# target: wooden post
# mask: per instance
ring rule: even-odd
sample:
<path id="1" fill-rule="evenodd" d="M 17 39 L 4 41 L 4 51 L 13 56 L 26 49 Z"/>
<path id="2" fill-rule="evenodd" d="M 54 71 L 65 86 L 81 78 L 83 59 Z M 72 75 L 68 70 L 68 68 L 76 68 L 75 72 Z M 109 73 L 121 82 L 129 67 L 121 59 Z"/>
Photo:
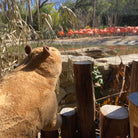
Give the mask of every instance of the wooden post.
<path id="1" fill-rule="evenodd" d="M 74 77 L 75 81 L 76 97 L 77 101 L 78 113 L 79 127 L 81 135 L 80 137 L 83 138 L 94 138 L 96 137 L 95 132 L 95 124 L 94 120 L 95 116 L 95 104 L 94 89 L 92 79 L 92 73 L 93 63 L 88 61 L 82 61 L 78 62 L 75 62 L 74 65 Z"/>
<path id="2" fill-rule="evenodd" d="M 129 114 L 130 128 L 130 134 L 131 138 L 138 138 L 138 92 L 133 92 L 135 93 L 131 93 L 128 98 L 129 98 Z"/>
<path id="3" fill-rule="evenodd" d="M 41 131 L 41 138 L 59 138 L 59 135 L 58 130 L 54 130 L 56 131 Z"/>
<path id="4" fill-rule="evenodd" d="M 138 60 L 134 60 L 132 64 L 131 78 L 130 81 L 130 88 L 129 93 L 132 93 L 138 91 Z"/>
<path id="5" fill-rule="evenodd" d="M 77 138 L 77 114 L 75 109 L 73 108 L 63 108 L 60 113 L 62 117 L 62 121 L 61 132 L 61 137 L 64 138 Z"/>
<path id="6" fill-rule="evenodd" d="M 126 110 L 124 107 L 113 105 L 105 105 L 100 108 L 100 138 L 126 138 L 126 137 L 129 133 L 129 126 L 128 128 L 129 121 L 127 108 Z"/>

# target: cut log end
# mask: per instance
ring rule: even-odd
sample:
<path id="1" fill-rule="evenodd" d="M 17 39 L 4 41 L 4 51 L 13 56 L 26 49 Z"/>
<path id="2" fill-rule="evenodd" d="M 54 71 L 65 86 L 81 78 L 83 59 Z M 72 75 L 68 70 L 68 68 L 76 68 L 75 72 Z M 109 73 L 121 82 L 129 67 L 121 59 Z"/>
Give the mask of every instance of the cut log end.
<path id="1" fill-rule="evenodd" d="M 61 115 L 64 116 L 71 116 L 75 114 L 76 112 L 77 111 L 73 108 L 68 108 L 70 107 L 66 108 L 63 108 L 60 112 Z"/>
<path id="2" fill-rule="evenodd" d="M 91 61 L 78 61 L 73 63 L 76 65 L 90 65 L 94 63 Z"/>
<path id="3" fill-rule="evenodd" d="M 128 118 L 129 114 L 128 116 L 128 112 L 124 107 L 113 105 L 105 105 L 103 106 L 102 106 L 100 110 L 103 115 L 109 118 L 114 119 L 124 119 Z"/>
<path id="4" fill-rule="evenodd" d="M 122 138 L 126 138 L 126 136 L 127 136 L 129 132 L 127 131 L 129 130 L 128 127 L 128 113 L 127 109 L 124 108 L 124 107 L 113 105 L 105 105 L 100 108 L 100 138 L 115 138 L 117 137 Z"/>
<path id="5" fill-rule="evenodd" d="M 138 92 L 135 92 L 129 95 L 129 99 L 134 105 L 138 107 Z"/>
<path id="6" fill-rule="evenodd" d="M 77 136 L 76 129 L 77 131 L 77 113 L 75 109 L 76 108 L 72 108 L 66 107 L 68 108 L 64 108 L 60 111 L 61 117 L 62 115 L 63 122 L 61 128 L 61 137 L 64 138 L 76 138 Z"/>
<path id="7" fill-rule="evenodd" d="M 136 59 L 133 61 L 138 63 L 138 59 Z"/>

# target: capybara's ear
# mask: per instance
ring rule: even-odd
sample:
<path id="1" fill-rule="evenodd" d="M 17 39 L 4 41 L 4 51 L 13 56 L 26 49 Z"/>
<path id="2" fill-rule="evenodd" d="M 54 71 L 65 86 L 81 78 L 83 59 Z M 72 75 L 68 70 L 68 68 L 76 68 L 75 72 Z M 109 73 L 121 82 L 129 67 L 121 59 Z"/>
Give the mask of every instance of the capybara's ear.
<path id="1" fill-rule="evenodd" d="M 48 46 L 44 46 L 43 48 L 43 52 L 47 55 L 45 56 L 50 56 L 49 47 Z"/>
<path id="2" fill-rule="evenodd" d="M 26 54 L 30 54 L 32 50 L 32 47 L 30 45 L 26 45 L 25 50 Z"/>

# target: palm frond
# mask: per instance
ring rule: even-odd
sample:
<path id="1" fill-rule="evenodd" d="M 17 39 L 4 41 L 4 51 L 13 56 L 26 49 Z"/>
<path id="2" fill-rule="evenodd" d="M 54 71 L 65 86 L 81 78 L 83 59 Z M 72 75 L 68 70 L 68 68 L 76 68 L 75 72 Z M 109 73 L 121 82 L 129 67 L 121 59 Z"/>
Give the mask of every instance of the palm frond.
<path id="1" fill-rule="evenodd" d="M 61 14 L 61 19 L 64 14 L 65 18 L 66 16 L 68 21 L 69 22 L 73 29 L 74 26 L 78 26 L 80 23 L 77 17 L 73 11 L 69 8 L 65 6 L 61 5 L 59 9 L 59 11 Z"/>

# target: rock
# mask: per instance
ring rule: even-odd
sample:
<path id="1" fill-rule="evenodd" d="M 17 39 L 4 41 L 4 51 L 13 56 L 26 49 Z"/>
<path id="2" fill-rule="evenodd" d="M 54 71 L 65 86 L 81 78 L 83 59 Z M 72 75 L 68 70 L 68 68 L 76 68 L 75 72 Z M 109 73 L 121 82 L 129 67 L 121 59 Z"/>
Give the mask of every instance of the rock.
<path id="1" fill-rule="evenodd" d="M 101 73 L 102 74 L 104 83 L 105 83 L 109 86 L 106 87 L 109 88 L 110 83 L 112 86 L 113 82 L 112 81 L 108 81 L 108 78 L 109 80 L 111 74 L 117 70 L 122 59 L 123 64 L 127 65 L 128 64 L 134 60 L 134 59 L 138 59 L 138 54 L 123 55 L 119 57 L 119 56 L 110 57 L 100 58 L 95 59 L 91 57 L 90 57 L 90 53 L 92 53 L 88 50 L 90 49 L 84 48 L 83 51 L 85 51 L 83 54 L 82 50 L 82 49 L 77 51 L 81 53 L 82 54 L 76 54 L 78 52 L 74 52 L 75 54 L 73 55 L 62 55 L 62 73 L 60 77 L 60 87 L 61 87 L 59 92 L 58 101 L 60 108 L 62 107 L 69 106 L 75 106 L 76 102 L 75 89 L 73 70 L 73 63 L 76 61 L 90 61 L 94 62 L 94 64 L 98 66 L 98 68 Z M 111 52 L 110 54 L 114 55 L 116 54 Z M 89 56 L 85 56 L 85 55 L 89 55 Z M 114 75 L 116 75 L 115 72 Z M 94 50 L 96 51 L 96 49 Z M 96 54 L 96 52 L 94 53 Z M 106 52 L 107 54 L 107 51 Z M 75 56 L 76 55 L 78 56 Z M 108 91 L 107 92 L 108 94 Z"/>
<path id="2" fill-rule="evenodd" d="M 57 99 L 58 103 L 60 103 L 62 99 L 66 96 L 67 93 L 66 92 L 63 88 L 60 87 L 59 90 L 60 91 L 56 93 L 57 95 Z"/>
<path id="3" fill-rule="evenodd" d="M 73 63 L 76 61 L 88 61 L 88 60 L 93 62 L 94 60 L 93 58 L 86 56 L 80 56 L 66 55 L 62 55 L 62 73 L 60 77 L 61 87 L 65 88 L 65 87 L 70 85 L 74 82 L 73 69 Z"/>
<path id="4" fill-rule="evenodd" d="M 65 88 L 65 91 L 68 93 L 75 93 L 75 87 L 74 82 L 73 84 Z"/>
<path id="5" fill-rule="evenodd" d="M 76 97 L 75 93 L 71 93 L 67 95 L 64 100 L 65 100 L 65 103 L 68 104 L 75 103 L 76 101 Z"/>
<path id="6" fill-rule="evenodd" d="M 94 60 L 93 58 L 86 56 L 80 56 L 66 55 L 62 55 L 62 72 L 60 76 L 60 89 L 58 94 L 57 92 L 57 97 L 60 108 L 61 108 L 61 106 L 72 103 L 76 103 L 75 89 L 74 82 L 73 67 L 73 63 L 76 61 L 88 61 L 88 60 L 93 62 Z M 74 107 L 74 104 L 73 105 Z"/>
<path id="7" fill-rule="evenodd" d="M 88 48 L 83 48 L 75 50 L 73 50 L 61 51 L 62 56 L 63 55 L 67 55 L 82 56 L 88 56 L 94 58 L 102 58 L 106 56 L 112 55 L 116 55 L 116 52 L 112 50 L 104 48 L 92 47 L 86 47 Z"/>
<path id="8" fill-rule="evenodd" d="M 126 65 L 136 59 L 138 59 L 138 54 L 131 54 L 127 55 L 117 56 L 112 57 L 108 57 L 96 59 L 95 62 L 99 62 L 98 63 L 102 62 L 102 64 L 104 60 L 104 63 L 111 65 L 119 65 L 121 62 L 122 60 L 122 63 Z"/>

